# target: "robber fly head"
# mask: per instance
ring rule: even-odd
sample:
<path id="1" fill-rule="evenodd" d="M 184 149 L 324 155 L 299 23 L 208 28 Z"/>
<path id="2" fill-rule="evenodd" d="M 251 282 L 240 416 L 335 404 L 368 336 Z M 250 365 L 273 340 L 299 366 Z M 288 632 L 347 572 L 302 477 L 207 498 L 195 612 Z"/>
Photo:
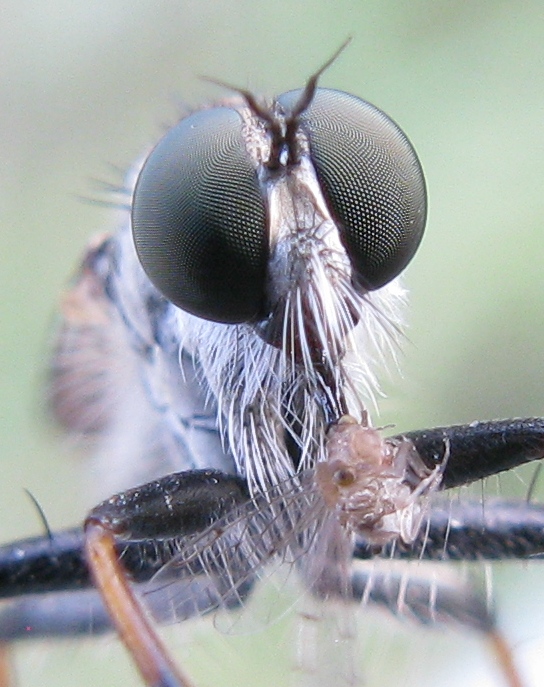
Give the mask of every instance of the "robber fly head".
<path id="1" fill-rule="evenodd" d="M 320 454 L 314 449 L 316 430 L 348 411 L 359 414 L 363 405 L 358 383 L 368 388 L 374 384 L 372 361 L 382 351 L 397 323 L 402 291 L 394 281 L 413 256 L 421 240 L 426 216 L 426 191 L 421 167 L 411 144 L 395 123 L 373 105 L 345 92 L 316 87 L 320 69 L 303 89 L 283 93 L 267 106 L 244 90 L 239 101 L 194 112 L 171 129 L 152 151 L 143 166 L 134 191 L 132 217 L 135 245 L 142 266 L 155 287 L 177 308 L 185 347 L 192 347 L 227 428 L 230 441 L 243 473 L 247 473 L 247 452 L 260 445 L 256 479 L 261 484 L 271 477 L 268 463 L 273 462 L 274 481 L 300 463 L 313 464 Z M 347 372 L 346 354 L 353 351 L 359 356 L 358 364 Z"/>

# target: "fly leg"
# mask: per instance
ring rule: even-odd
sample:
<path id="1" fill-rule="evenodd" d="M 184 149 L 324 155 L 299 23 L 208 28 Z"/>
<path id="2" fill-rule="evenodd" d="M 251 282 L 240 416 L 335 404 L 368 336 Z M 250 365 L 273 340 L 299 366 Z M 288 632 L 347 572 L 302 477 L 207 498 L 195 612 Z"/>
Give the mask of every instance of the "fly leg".
<path id="1" fill-rule="evenodd" d="M 174 664 L 135 594 L 126 571 L 117 555 L 116 542 L 119 537 L 133 540 L 153 538 L 163 539 L 178 538 L 181 530 L 189 535 L 200 531 L 247 498 L 244 484 L 237 478 L 231 478 L 209 471 L 194 473 L 194 484 L 189 485 L 191 473 L 172 475 L 113 497 L 92 510 L 85 522 L 85 552 L 91 575 L 122 641 L 131 655 L 146 685 L 150 687 L 192 687 L 192 681 Z"/>
<path id="2" fill-rule="evenodd" d="M 155 630 L 146 616 L 145 611 L 136 598 L 126 574 L 117 558 L 114 531 L 91 515 L 85 525 L 86 539 L 86 553 L 94 581 L 120 637 L 131 655 L 146 685 L 150 687 L 192 687 L 193 683 L 173 662 Z"/>
<path id="3" fill-rule="evenodd" d="M 403 563 L 400 567 L 390 560 L 375 561 L 371 568 L 356 570 L 352 578 L 352 588 L 354 600 L 377 607 L 382 607 L 399 618 L 408 619 L 427 626 L 443 624 L 448 626 L 457 625 L 479 633 L 488 641 L 508 687 L 522 687 L 523 683 L 516 665 L 511 647 L 498 625 L 495 614 L 486 601 L 484 596 L 469 583 L 460 581 L 455 575 L 450 576 L 441 571 L 417 568 L 415 572 L 411 564 Z"/>
<path id="4" fill-rule="evenodd" d="M 362 538 L 358 539 L 354 552 L 354 558 L 370 560 L 378 556 L 385 558 L 382 566 L 371 572 L 360 570 L 354 574 L 352 585 L 354 598 L 382 606 L 396 614 L 411 617 L 425 624 L 442 623 L 457 623 L 481 632 L 490 640 L 508 685 L 520 687 L 522 682 L 514 662 L 511 648 L 499 628 L 494 614 L 479 594 L 465 585 L 450 584 L 444 578 L 430 580 L 421 576 L 415 578 L 407 568 L 396 570 L 391 559 L 449 561 L 456 560 L 473 561 L 540 558 L 544 553 L 544 506 L 530 503 L 510 503 L 501 499 L 484 503 L 457 502 L 432 504 L 416 539 L 408 544 L 398 540 L 378 550 Z M 434 467 L 447 457 L 440 489 L 458 487 L 544 457 L 544 420 L 539 418 L 483 422 L 411 432 L 386 441 L 411 441 L 420 457 L 428 467 Z"/>
<path id="5" fill-rule="evenodd" d="M 469 424 L 412 431 L 387 440 L 408 440 L 413 443 L 419 455 L 429 467 L 433 467 L 444 459 L 445 454 L 449 455 L 443 474 L 442 488 L 447 489 L 468 484 L 544 457 L 544 418 L 498 420 L 485 422 L 476 421 Z"/>
<path id="6" fill-rule="evenodd" d="M 147 685 L 155 687 L 189 687 L 192 683 L 174 667 L 139 601 L 135 592 L 175 556 L 186 543 L 247 501 L 248 495 L 243 479 L 212 470 L 201 470 L 170 475 L 150 483 L 117 495 L 99 505 L 89 514 L 83 531 L 76 529 L 14 543 L 0 547 L 0 598 L 21 597 L 4 608 L 0 614 L 0 648 L 5 650 L 10 642 L 26 638 L 48 636 L 71 636 L 91 632 L 103 632 L 115 627 L 131 653 Z M 220 597 L 220 591 L 213 597 L 209 588 L 214 581 L 206 581 L 201 586 L 190 584 L 185 604 L 177 615 L 185 617 L 211 609 Z M 190 580 L 204 572 L 197 561 L 179 572 Z M 8 662 L 0 655 L 0 687 L 11 684 L 2 674 L 8 672 Z M 152 608 L 153 615 L 160 618 L 162 609 Z M 92 586 L 98 589 L 102 604 Z"/>

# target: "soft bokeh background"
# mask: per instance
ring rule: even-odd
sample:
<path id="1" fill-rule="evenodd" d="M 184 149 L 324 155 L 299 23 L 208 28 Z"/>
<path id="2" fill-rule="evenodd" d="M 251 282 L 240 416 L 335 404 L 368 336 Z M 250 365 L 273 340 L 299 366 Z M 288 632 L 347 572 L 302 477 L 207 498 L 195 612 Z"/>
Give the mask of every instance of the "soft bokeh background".
<path id="1" fill-rule="evenodd" d="M 385 384 L 389 398 L 382 403 L 382 421 L 404 429 L 498 417 L 544 414 L 544 17 L 542 1 L 353 0 L 342 2 L 211 0 L 82 2 L 78 1 L 27 2 L 4 0 L 0 17 L 0 281 L 2 334 L 0 338 L 0 539 L 39 532 L 37 515 L 22 491 L 26 487 L 41 501 L 53 528 L 79 521 L 88 505 L 77 462 L 44 426 L 39 384 L 47 359 L 47 334 L 59 293 L 72 271 L 89 236 L 108 227 L 109 211 L 79 200 L 96 195 L 92 179 L 121 180 L 111 166 L 124 168 L 156 137 L 163 123 L 174 123 L 179 102 L 195 104 L 223 95 L 219 89 L 198 79 L 202 73 L 270 95 L 300 86 L 349 34 L 355 36 L 351 46 L 323 77 L 322 84 L 353 92 L 377 104 L 401 124 L 418 151 L 429 183 L 430 213 L 427 236 L 406 277 L 412 293 L 409 336 L 402 373 Z M 467 633 L 424 633 L 378 619 L 365 662 L 370 686 L 379 685 L 501 685 L 479 640 Z M 215 634 L 205 622 L 178 656 L 185 657 L 200 686 L 289 684 L 288 625 L 279 624 L 259 636 L 236 638 Z M 133 680 L 122 654 L 109 638 L 97 644 L 28 647 L 18 652 L 21 685 L 112 685 Z M 544 636 L 543 568 L 511 565 L 499 568 L 495 575 L 501 622 L 513 642 L 530 684 L 540 684 L 536 654 Z M 108 661 L 104 668 L 95 658 L 98 654 Z M 285 633 L 281 650 L 274 643 Z"/>

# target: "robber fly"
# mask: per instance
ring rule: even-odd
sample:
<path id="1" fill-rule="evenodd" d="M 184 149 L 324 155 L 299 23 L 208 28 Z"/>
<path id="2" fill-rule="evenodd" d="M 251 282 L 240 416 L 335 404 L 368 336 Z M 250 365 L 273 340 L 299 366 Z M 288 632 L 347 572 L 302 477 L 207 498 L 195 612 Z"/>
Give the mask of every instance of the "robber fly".
<path id="1" fill-rule="evenodd" d="M 83 527 L 24 541 L 0 548 L 0 593 L 11 600 L 0 615 L 0 637 L 6 643 L 29 637 L 73 635 L 117 629 L 148 685 L 186 686 L 193 683 L 170 659 L 147 616 L 164 623 L 243 603 L 263 569 L 277 561 L 300 573 L 313 599 L 334 604 L 376 603 L 425 623 L 456 622 L 490 637 L 509 686 L 521 684 L 508 647 L 486 602 L 468 588 L 408 579 L 389 565 L 391 559 L 488 559 L 537 556 L 544 550 L 544 508 L 526 503 L 447 504 L 434 498 L 438 493 L 544 456 L 544 420 L 537 419 L 475 423 L 386 437 L 370 423 L 379 365 L 394 357 L 401 340 L 405 294 L 398 278 L 421 244 L 426 218 L 426 189 L 421 165 L 407 137 L 387 115 L 355 95 L 316 86 L 330 59 L 301 89 L 287 92 L 268 103 L 239 88 L 236 96 L 183 118 L 128 175 L 116 232 L 93 241 L 61 306 L 62 319 L 50 371 L 49 400 L 55 415 L 68 431 L 90 441 L 113 494 L 88 514 Z M 382 560 L 382 567 L 364 567 L 369 560 Z M 355 684 L 356 676 L 348 671 L 346 684 Z"/>

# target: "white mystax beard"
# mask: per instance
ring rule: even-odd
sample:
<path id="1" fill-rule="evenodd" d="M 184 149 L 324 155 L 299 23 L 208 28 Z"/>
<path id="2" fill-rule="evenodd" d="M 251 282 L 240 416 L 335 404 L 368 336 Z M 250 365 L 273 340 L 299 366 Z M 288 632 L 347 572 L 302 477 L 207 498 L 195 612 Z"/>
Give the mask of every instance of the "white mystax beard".
<path id="1" fill-rule="evenodd" d="M 315 330 L 322 335 L 319 344 L 334 375 L 334 393 L 324 381 L 312 358 L 302 322 L 302 297 L 295 289 L 285 307 L 285 321 L 291 324 L 284 329 L 284 340 L 297 337 L 302 355 L 301 361 L 295 362 L 288 352 L 289 346 L 275 347 L 265 342 L 250 325 L 223 325 L 200 319 L 181 311 L 176 312 L 183 347 L 194 356 L 202 375 L 202 380 L 217 405 L 219 421 L 226 446 L 233 454 L 239 473 L 247 478 L 251 493 L 262 492 L 325 459 L 324 442 L 329 419 L 324 411 L 325 403 L 341 416 L 343 402 L 347 402 L 347 411 L 359 419 L 369 405 L 375 407 L 375 395 L 380 392 L 375 371 L 392 361 L 396 364 L 399 340 L 402 336 L 406 292 L 398 279 L 375 291 L 361 295 L 344 279 L 328 300 L 322 299 L 321 279 L 312 279 L 312 292 L 306 295 L 306 303 L 310 303 L 316 324 Z M 300 453 L 299 463 L 295 466 L 286 444 L 286 434 L 294 441 Z M 357 326 L 353 327 L 346 304 L 360 316 Z"/>

